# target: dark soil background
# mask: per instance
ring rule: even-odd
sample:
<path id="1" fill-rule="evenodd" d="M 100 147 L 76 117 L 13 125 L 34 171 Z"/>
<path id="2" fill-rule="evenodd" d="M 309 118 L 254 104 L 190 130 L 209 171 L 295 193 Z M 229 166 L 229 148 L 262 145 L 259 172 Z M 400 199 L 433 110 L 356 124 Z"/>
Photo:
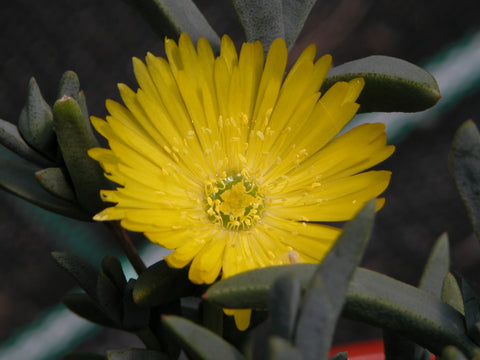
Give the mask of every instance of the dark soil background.
<path id="1" fill-rule="evenodd" d="M 144 57 L 147 51 L 161 55 L 163 43 L 137 13 L 122 1 L 99 0 L 16 0 L 0 4 L 0 117 L 15 123 L 25 102 L 27 86 L 30 77 L 34 76 L 48 102 L 53 105 L 61 73 L 70 69 L 77 72 L 86 95 L 90 113 L 101 117 L 105 116 L 104 102 L 106 98 L 119 99 L 116 84 L 122 82 L 135 86 L 131 64 L 131 56 Z M 434 126 L 414 131 L 407 139 L 397 145 L 396 153 L 381 166 L 393 171 L 392 183 L 385 194 L 388 202 L 378 215 L 375 230 L 362 265 L 415 285 L 432 244 L 444 232 L 448 232 L 452 246 L 452 270 L 469 281 L 479 291 L 480 250 L 448 170 L 447 158 L 454 133 L 461 123 L 470 118 L 480 124 L 480 90 L 472 90 L 456 107 L 437 117 Z M 421 63 L 466 36 L 480 30 L 479 3 L 473 0 L 416 1 L 360 0 L 319 1 L 312 12 L 292 54 L 296 54 L 308 44 L 317 43 L 319 54 L 332 53 L 336 64 L 374 54 L 381 54 L 399 57 L 415 63 Z M 0 341 L 4 341 L 17 329 L 34 321 L 43 309 L 58 303 L 60 297 L 74 285 L 70 278 L 57 268 L 50 257 L 50 251 L 67 249 L 55 231 L 55 227 L 63 227 L 60 217 L 52 232 L 42 229 L 41 218 L 33 218 L 12 195 L 0 192 L 0 288 Z M 198 4 L 219 34 L 228 33 L 239 44 L 243 41 L 242 32 L 228 0 L 197 0 Z M 102 352 L 106 349 L 140 345 L 134 338 L 108 329 L 81 345 L 81 350 Z M 380 330 L 342 319 L 336 341 L 342 342 L 381 336 Z M 106 232 L 97 224 L 92 226 L 94 233 L 111 241 Z"/>

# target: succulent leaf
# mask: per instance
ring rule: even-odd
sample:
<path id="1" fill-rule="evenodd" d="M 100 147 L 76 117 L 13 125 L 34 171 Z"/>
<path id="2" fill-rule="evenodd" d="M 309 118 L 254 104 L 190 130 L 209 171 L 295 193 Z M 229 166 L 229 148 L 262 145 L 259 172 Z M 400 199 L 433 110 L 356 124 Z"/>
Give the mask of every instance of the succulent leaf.
<path id="1" fill-rule="evenodd" d="M 305 291 L 297 323 L 295 335 L 295 344 L 299 349 L 306 360 L 327 359 L 338 317 L 341 313 L 349 282 L 364 252 L 372 227 L 375 214 L 376 200 L 368 202 L 360 212 L 350 221 L 346 225 L 339 238 L 316 270 Z"/>
<path id="2" fill-rule="evenodd" d="M 76 219 L 84 221 L 92 220 L 90 216 L 76 204 L 53 195 L 42 187 L 36 178 L 35 173 L 41 169 L 25 162 L 16 162 L 3 159 L 0 159 L 0 187 L 9 192 L 40 207 L 53 212 Z"/>
<path id="3" fill-rule="evenodd" d="M 413 64 L 401 59 L 385 56 L 375 55 L 345 63 L 332 69 L 322 85 L 322 93 L 339 81 L 348 81 L 355 78 L 364 78 L 365 86 L 357 101 L 360 105 L 359 113 L 374 112 L 415 112 L 424 110 L 436 104 L 440 98 L 440 91 L 437 83 L 433 76 L 425 70 Z"/>
<path id="4" fill-rule="evenodd" d="M 18 123 L 18 128 L 20 133 L 26 142 L 35 149 L 50 159 L 54 161 L 57 155 L 57 147 L 55 133 L 53 130 L 53 120 L 52 111 L 50 107 L 43 98 L 37 83 L 33 77 L 29 83 L 27 101 L 25 106 L 21 113 Z"/>
<path id="5" fill-rule="evenodd" d="M 476 237 L 480 240 L 480 193 L 478 190 L 480 187 L 480 134 L 476 126 L 470 119 L 464 123 L 457 131 L 454 138 L 449 157 L 449 164 L 450 170 L 455 180 L 458 190 L 467 209 Z"/>
<path id="6" fill-rule="evenodd" d="M 206 360 L 215 360 L 219 359 L 226 360 L 244 360 L 244 357 L 238 350 L 216 334 L 190 321 L 178 316 L 164 316 L 163 322 L 168 330 L 174 335 L 180 345 L 191 359 Z"/>
<path id="7" fill-rule="evenodd" d="M 113 185 L 104 177 L 103 170 L 97 162 L 88 156 L 87 151 L 91 148 L 98 146 L 98 143 L 85 121 L 79 104 L 72 97 L 64 97 L 55 103 L 53 110 L 55 129 L 60 149 L 74 187 L 78 201 L 82 207 L 92 215 L 107 207 L 100 197 L 100 189 L 109 189 Z"/>
<path id="8" fill-rule="evenodd" d="M 18 129 L 15 125 L 7 121 L 0 119 L 0 143 L 4 146 L 18 155 L 23 158 L 37 165 L 46 167 L 55 165 L 55 163 L 48 159 L 38 152 L 25 142 Z"/>
<path id="9" fill-rule="evenodd" d="M 114 328 L 118 328 L 118 324 L 115 324 L 109 316 L 107 316 L 97 303 L 87 294 L 66 294 L 62 299 L 62 301 L 68 309 L 81 317 L 99 325 L 106 327 Z"/>
<path id="10" fill-rule="evenodd" d="M 125 0 L 125 2 L 136 8 L 139 12 L 149 23 L 152 27 L 162 39 L 166 37 L 177 40 L 182 32 L 191 35 L 192 39 L 195 43 L 200 37 L 206 38 L 217 53 L 220 48 L 220 39 L 203 15 L 192 0 Z"/>
<path id="11" fill-rule="evenodd" d="M 48 191 L 52 194 L 70 202 L 75 203 L 76 199 L 74 191 L 71 186 L 69 182 L 65 177 L 63 169 L 56 167 L 53 167 L 44 169 L 35 172 L 35 176 L 38 181 L 43 188 Z"/>
<path id="12" fill-rule="evenodd" d="M 193 294 L 198 287 L 188 280 L 188 269 L 176 269 L 169 267 L 163 260 L 151 266 L 147 270 L 140 274 L 138 279 L 134 286 L 133 295 L 135 302 L 141 306 L 156 306 L 168 303 L 175 299 Z"/>

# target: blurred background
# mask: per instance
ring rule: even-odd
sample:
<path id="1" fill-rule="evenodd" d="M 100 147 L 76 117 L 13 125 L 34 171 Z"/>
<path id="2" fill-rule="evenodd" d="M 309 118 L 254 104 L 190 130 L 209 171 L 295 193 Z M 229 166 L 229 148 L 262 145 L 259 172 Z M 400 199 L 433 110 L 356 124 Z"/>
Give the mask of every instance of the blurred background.
<path id="1" fill-rule="evenodd" d="M 378 214 L 374 232 L 363 262 L 365 266 L 416 286 L 431 246 L 442 233 L 448 232 L 452 247 L 452 269 L 456 275 L 466 278 L 479 293 L 480 247 L 472 232 L 467 215 L 448 170 L 448 154 L 455 130 L 468 118 L 480 123 L 480 32 L 479 2 L 472 0 L 415 1 L 361 0 L 318 0 L 292 52 L 294 57 L 309 43 L 317 44 L 319 54 L 332 53 L 336 65 L 373 54 L 394 56 L 425 66 L 438 76 L 443 96 L 438 105 L 438 110 L 415 114 L 409 117 L 394 116 L 395 125 L 408 125 L 393 134 L 392 140 L 397 146 L 396 153 L 379 167 L 394 171 L 391 184 L 385 195 L 387 201 L 383 210 Z M 136 88 L 131 63 L 132 56 L 143 58 L 147 51 L 162 56 L 163 42 L 133 9 L 120 0 L 16 0 L 0 4 L 0 118 L 16 123 L 25 102 L 29 77 L 35 77 L 47 102 L 53 104 L 61 75 L 66 69 L 78 73 L 91 114 L 101 117 L 107 115 L 103 104 L 106 98 L 119 99 L 116 83 L 122 82 Z M 111 330 L 101 330 L 63 316 L 64 310 L 58 299 L 74 287 L 74 282 L 51 261 L 50 251 L 71 251 L 97 264 L 103 255 L 118 251 L 108 232 L 100 224 L 84 224 L 45 212 L 0 190 L 0 345 L 0 359 L 59 359 L 66 348 L 103 353 L 106 349 L 141 346 L 134 336 Z M 229 0 L 196 0 L 197 4 L 218 34 L 229 34 L 239 46 L 244 39 Z M 335 342 L 344 342 L 381 337 L 380 330 L 342 319 Z M 392 118 L 385 114 L 377 114 L 374 120 Z M 135 235 L 140 246 L 143 239 Z"/>

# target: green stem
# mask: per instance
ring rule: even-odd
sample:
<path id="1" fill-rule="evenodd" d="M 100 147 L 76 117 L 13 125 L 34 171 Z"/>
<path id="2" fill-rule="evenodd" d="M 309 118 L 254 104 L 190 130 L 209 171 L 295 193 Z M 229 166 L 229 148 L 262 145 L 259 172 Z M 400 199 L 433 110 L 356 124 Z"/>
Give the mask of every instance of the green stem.
<path id="1" fill-rule="evenodd" d="M 147 268 L 140 256 L 136 248 L 125 230 L 118 221 L 108 221 L 110 222 L 105 222 L 106 226 L 111 230 L 118 242 L 123 251 L 126 255 L 136 272 L 140 274 L 146 270 Z"/>

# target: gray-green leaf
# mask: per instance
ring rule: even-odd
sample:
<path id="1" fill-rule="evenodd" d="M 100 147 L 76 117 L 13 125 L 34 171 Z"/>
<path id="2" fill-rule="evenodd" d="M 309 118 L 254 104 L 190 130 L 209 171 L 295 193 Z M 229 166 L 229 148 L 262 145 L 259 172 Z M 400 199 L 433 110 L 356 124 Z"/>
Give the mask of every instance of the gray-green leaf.
<path id="1" fill-rule="evenodd" d="M 76 219 L 86 221 L 92 220 L 90 216 L 76 204 L 53 195 L 42 187 L 35 177 L 35 173 L 40 169 L 38 167 L 22 162 L 15 162 L 3 159 L 0 159 L 0 187 L 9 192 L 47 210 Z"/>
<path id="2" fill-rule="evenodd" d="M 271 43 L 277 38 L 285 38 L 285 29 L 282 5 L 282 0 L 231 0 L 244 30 L 247 41 L 251 42 L 260 40 L 265 49 L 268 49 Z"/>
<path id="3" fill-rule="evenodd" d="M 289 340 L 293 339 L 294 332 L 301 299 L 301 286 L 299 281 L 295 278 L 291 276 L 284 276 L 276 280 L 274 284 L 270 295 L 269 310 L 272 335 L 280 337 Z"/>
<path id="4" fill-rule="evenodd" d="M 316 1 L 317 0 L 298 0 L 294 1 L 282 0 L 231 0 L 244 30 L 247 41 L 253 41 L 260 40 L 266 50 L 276 38 L 284 38 L 289 49 L 293 46 L 305 23 L 307 17 Z"/>
<path id="5" fill-rule="evenodd" d="M 138 10 L 141 15 L 146 19 L 159 36 L 171 38 L 177 40 L 181 33 L 187 33 L 195 43 L 201 37 L 206 38 L 210 43 L 215 52 L 219 53 L 220 45 L 220 39 L 203 15 L 192 0 L 124 0 L 129 4 Z"/>
<path id="6" fill-rule="evenodd" d="M 119 291 L 123 291 L 127 283 L 122 267 L 120 260 L 114 255 L 111 254 L 106 256 L 102 259 L 101 266 L 103 271 L 119 290 Z"/>
<path id="7" fill-rule="evenodd" d="M 463 314 L 465 314 L 462 292 L 461 291 L 457 281 L 454 276 L 450 273 L 448 273 L 445 278 L 443 286 L 442 291 L 441 299 L 450 305 L 458 311 Z"/>
<path id="8" fill-rule="evenodd" d="M 463 316 L 446 303 L 419 289 L 378 273 L 358 267 L 349 285 L 343 314 L 351 318 L 369 323 L 378 327 L 391 329 L 413 340 L 434 353 L 439 354 L 446 343 L 453 344 L 472 357 L 480 351 L 466 334 Z M 267 308 L 271 289 L 274 282 L 278 277 L 290 274 L 300 280 L 303 289 L 305 289 L 318 265 L 313 264 L 295 264 L 295 265 L 268 267 L 245 272 L 220 281 L 209 288 L 205 295 L 208 300 L 228 308 L 252 308 L 263 309 Z"/>
<path id="9" fill-rule="evenodd" d="M 430 293 L 435 296 L 441 297 L 444 281 L 449 271 L 450 265 L 450 258 L 449 243 L 447 234 L 443 234 L 437 241 L 432 250 L 426 264 L 419 284 L 419 288 Z"/>
<path id="10" fill-rule="evenodd" d="M 26 104 L 19 118 L 18 127 L 20 133 L 27 143 L 35 149 L 50 159 L 55 160 L 57 153 L 57 148 L 55 136 L 53 129 L 53 119 L 52 112 L 49 106 L 43 98 L 37 83 L 32 77 L 29 84 L 27 100 Z"/>
<path id="11" fill-rule="evenodd" d="M 454 178 L 459 192 L 465 205 L 477 239 L 480 240 L 480 146 L 480 134 L 476 126 L 470 119 L 464 123 L 456 132 L 449 157 L 449 163 L 450 171 Z"/>
<path id="12" fill-rule="evenodd" d="M 322 92 L 324 92 L 336 82 L 341 81 L 348 81 L 355 78 L 364 78 L 365 86 L 357 101 L 360 105 L 359 113 L 374 112 L 413 112 L 425 110 L 436 104 L 440 98 L 440 91 L 437 83 L 433 76 L 423 69 L 407 61 L 392 57 L 376 55 L 345 63 L 332 69 L 322 85 Z"/>
<path id="13" fill-rule="evenodd" d="M 364 252 L 372 227 L 375 214 L 376 200 L 371 200 L 364 207 L 352 220 L 347 223 L 339 238 L 332 248 L 318 267 L 306 289 L 295 333 L 295 343 L 306 360 L 326 359 L 331 345 L 338 316 L 340 315 L 350 280 Z"/>
<path id="14" fill-rule="evenodd" d="M 92 148 L 98 146 L 98 143 L 84 119 L 83 114 L 79 105 L 72 97 L 64 97 L 56 102 L 53 109 L 55 129 L 63 158 L 74 186 L 77 199 L 81 206 L 92 215 L 104 209 L 107 205 L 101 200 L 100 193 L 100 189 L 108 189 L 113 186 L 104 176 L 103 171 L 99 164 L 88 156 L 87 151 Z"/>
<path id="15" fill-rule="evenodd" d="M 268 360 L 303 360 L 304 358 L 301 352 L 293 345 L 282 337 L 273 336 L 268 339 L 268 349 L 267 347 L 268 355 Z"/>
<path id="16" fill-rule="evenodd" d="M 197 287 L 188 280 L 188 269 L 176 269 L 169 267 L 163 260 L 151 266 L 146 270 L 140 274 L 134 286 L 133 295 L 135 302 L 141 306 L 156 306 L 168 303 L 173 300 L 183 296 L 191 295 Z"/>
<path id="17" fill-rule="evenodd" d="M 66 71 L 62 76 L 61 81 L 60 79 L 59 87 L 57 95 L 57 99 L 61 99 L 64 96 L 73 97 L 77 102 L 78 100 L 80 88 L 80 84 L 79 79 L 76 73 L 72 71 Z"/>
<path id="18" fill-rule="evenodd" d="M 35 173 L 36 178 L 44 189 L 48 191 L 52 194 L 72 203 L 76 203 L 76 198 L 73 190 L 69 181 L 66 179 L 62 169 L 57 167 L 51 167 L 44 169 L 40 170 Z"/>
<path id="19" fill-rule="evenodd" d="M 86 294 L 68 294 L 62 298 L 62 301 L 69 310 L 82 317 L 92 322 L 105 327 L 118 328 L 118 324 L 115 324 L 104 312 L 99 306 L 96 302 L 94 302 L 90 296 Z"/>
<path id="20" fill-rule="evenodd" d="M 164 316 L 163 322 L 168 330 L 173 334 L 186 353 L 194 359 L 201 360 L 215 360 L 219 359 L 226 360 L 245 360 L 244 356 L 234 347 L 222 338 L 210 331 L 190 321 L 178 316 Z"/>
<path id="21" fill-rule="evenodd" d="M 17 127 L 13 124 L 0 118 L 0 143 L 7 148 L 23 158 L 40 166 L 46 167 L 55 165 L 55 163 L 48 159 L 28 145 L 23 138 L 20 133 Z"/>
<path id="22" fill-rule="evenodd" d="M 52 256 L 56 263 L 74 278 L 78 284 L 92 299 L 96 301 L 98 300 L 97 293 L 97 284 L 99 271 L 88 262 L 75 255 L 59 252 L 52 252 Z"/>

